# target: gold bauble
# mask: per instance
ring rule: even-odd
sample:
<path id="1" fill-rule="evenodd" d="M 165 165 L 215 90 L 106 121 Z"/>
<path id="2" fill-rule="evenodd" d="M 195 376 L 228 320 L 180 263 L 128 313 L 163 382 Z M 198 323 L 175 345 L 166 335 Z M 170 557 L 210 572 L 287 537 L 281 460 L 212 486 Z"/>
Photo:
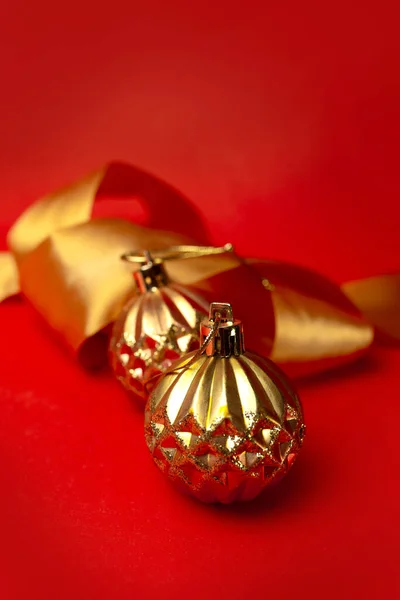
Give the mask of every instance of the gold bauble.
<path id="1" fill-rule="evenodd" d="M 233 319 L 230 305 L 212 303 L 209 321 L 202 326 L 202 341 L 206 340 L 205 353 L 194 352 L 180 359 L 160 380 L 147 402 L 145 417 L 145 433 L 147 444 L 158 467 L 182 489 L 203 501 L 229 503 L 236 500 L 250 500 L 259 494 L 265 487 L 281 478 L 294 463 L 302 443 L 305 429 L 300 401 L 283 372 L 270 360 L 244 351 L 241 323 Z M 215 316 L 219 314 L 219 325 L 215 328 Z"/>
<path id="2" fill-rule="evenodd" d="M 149 255 L 147 260 L 134 275 L 137 294 L 129 301 L 114 325 L 109 348 L 110 363 L 117 378 L 126 389 L 146 399 L 150 389 L 158 377 L 185 353 L 199 347 L 199 324 L 207 309 L 207 304 L 203 299 L 188 288 L 170 282 L 161 263 L 155 263 Z"/>

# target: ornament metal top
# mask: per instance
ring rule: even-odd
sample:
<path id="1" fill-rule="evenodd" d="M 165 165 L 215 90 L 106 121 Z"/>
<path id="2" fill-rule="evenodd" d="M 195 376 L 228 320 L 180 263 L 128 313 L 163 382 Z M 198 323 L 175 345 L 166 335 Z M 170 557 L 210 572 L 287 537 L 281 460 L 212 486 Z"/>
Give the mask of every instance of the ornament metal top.
<path id="1" fill-rule="evenodd" d="M 200 325 L 201 348 L 181 359 L 163 375 L 148 400 L 145 413 L 145 430 L 146 442 L 158 467 L 182 489 L 203 501 L 228 503 L 238 500 L 250 500 L 260 493 L 265 487 L 279 480 L 293 464 L 302 445 L 305 429 L 300 401 L 283 372 L 270 360 L 245 352 L 242 323 L 233 317 L 231 305 L 223 303 L 211 303 L 209 318 Z"/>
<path id="2" fill-rule="evenodd" d="M 121 257 L 125 261 L 141 265 L 133 275 L 137 294 L 129 301 L 114 324 L 109 349 L 109 357 L 111 365 L 116 376 L 126 389 L 147 399 L 150 386 L 155 384 L 156 376 L 162 373 L 184 354 L 199 347 L 199 323 L 209 307 L 206 301 L 186 287 L 170 282 L 164 267 L 164 260 L 198 257 L 230 251 L 232 245 L 227 245 L 221 248 L 194 246 L 176 246 L 163 250 L 127 253 Z"/>

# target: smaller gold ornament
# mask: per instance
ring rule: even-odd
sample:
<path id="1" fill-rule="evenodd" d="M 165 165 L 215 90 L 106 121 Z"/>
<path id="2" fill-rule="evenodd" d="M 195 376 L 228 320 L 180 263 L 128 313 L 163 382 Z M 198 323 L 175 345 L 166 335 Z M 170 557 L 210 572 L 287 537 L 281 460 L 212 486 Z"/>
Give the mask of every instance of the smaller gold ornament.
<path id="1" fill-rule="evenodd" d="M 133 275 L 137 294 L 129 301 L 114 324 L 109 347 L 109 359 L 113 370 L 117 378 L 126 389 L 146 399 L 150 388 L 155 385 L 157 378 L 185 353 L 199 348 L 199 325 L 208 308 L 208 303 L 189 288 L 170 282 L 164 267 L 164 260 L 181 259 L 218 254 L 231 251 L 231 244 L 221 248 L 194 246 L 176 246 L 160 251 L 145 251 L 141 254 L 131 253 L 121 256 L 123 260 L 141 265 Z"/>
<path id="2" fill-rule="evenodd" d="M 238 500 L 250 500 L 259 494 L 264 488 L 280 479 L 294 463 L 303 441 L 305 428 L 300 400 L 282 371 L 270 360 L 245 352 L 242 323 L 234 319 L 231 306 L 225 303 L 211 303 L 209 319 L 201 324 L 201 349 L 182 358 L 163 375 L 148 400 L 145 413 L 145 435 L 147 444 L 158 467 L 183 490 L 203 501 L 228 503 Z"/>

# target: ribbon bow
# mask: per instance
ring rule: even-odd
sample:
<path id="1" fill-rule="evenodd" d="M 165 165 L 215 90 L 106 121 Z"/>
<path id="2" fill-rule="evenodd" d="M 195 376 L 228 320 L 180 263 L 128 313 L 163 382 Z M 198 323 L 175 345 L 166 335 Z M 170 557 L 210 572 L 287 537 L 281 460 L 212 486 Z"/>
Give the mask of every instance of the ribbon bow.
<path id="1" fill-rule="evenodd" d="M 34 203 L 21 215 L 8 234 L 9 252 L 0 253 L 0 301 L 21 292 L 86 365 L 100 364 L 105 361 L 108 329 L 133 291 L 131 273 L 132 267 L 119 260 L 119 256 L 134 249 L 163 248 L 173 245 L 207 243 L 207 237 L 201 219 L 185 197 L 162 181 L 132 166 L 120 163 L 111 163 L 83 179 Z M 320 370 L 358 356 L 372 344 L 376 331 L 381 339 L 400 340 L 400 274 L 384 275 L 344 284 L 341 288 L 318 273 L 290 264 L 277 261 L 242 259 L 231 252 L 222 255 L 171 261 L 166 265 L 171 278 L 179 283 L 198 288 L 208 300 L 229 300 L 246 325 L 247 347 L 278 362 L 293 375 Z M 140 224 L 132 222 L 130 211 L 132 197 L 141 208 Z M 196 240 L 188 235 L 195 232 Z"/>

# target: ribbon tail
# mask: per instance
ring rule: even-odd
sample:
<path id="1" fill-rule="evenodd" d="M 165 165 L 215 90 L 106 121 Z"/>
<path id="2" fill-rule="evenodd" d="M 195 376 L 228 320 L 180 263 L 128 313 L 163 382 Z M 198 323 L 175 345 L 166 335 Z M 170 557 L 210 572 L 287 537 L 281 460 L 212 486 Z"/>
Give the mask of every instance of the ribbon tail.
<path id="1" fill-rule="evenodd" d="M 19 277 L 16 263 L 14 258 L 11 253 L 5 252 L 0 252 L 0 302 L 11 296 L 18 294 L 20 290 L 19 285 Z"/>
<path id="2" fill-rule="evenodd" d="M 383 339 L 400 342 L 400 274 L 393 274 L 371 277 L 363 280 L 347 282 L 342 287 L 343 291 L 358 308 L 372 325 L 373 324 Z"/>
<path id="3" fill-rule="evenodd" d="M 250 264 L 259 274 L 265 289 L 265 294 L 269 293 L 272 299 L 275 319 L 275 337 L 270 357 L 279 364 L 293 377 L 306 375 L 340 365 L 361 355 L 373 343 L 374 333 L 372 325 L 365 320 L 357 308 L 337 285 L 318 273 L 293 264 L 276 261 L 250 260 Z"/>

